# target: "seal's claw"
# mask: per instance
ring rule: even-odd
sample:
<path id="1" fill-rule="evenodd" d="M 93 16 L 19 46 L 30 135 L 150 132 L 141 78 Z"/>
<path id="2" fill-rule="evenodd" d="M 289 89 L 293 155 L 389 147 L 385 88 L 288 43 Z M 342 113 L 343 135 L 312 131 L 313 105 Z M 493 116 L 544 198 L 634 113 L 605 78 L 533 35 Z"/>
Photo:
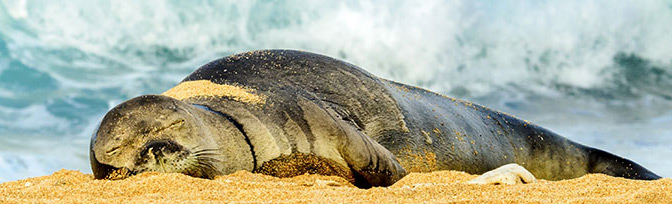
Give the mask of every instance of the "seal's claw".
<path id="1" fill-rule="evenodd" d="M 512 184 L 529 183 L 533 183 L 537 181 L 534 175 L 530 173 L 526 168 L 514 163 L 504 165 L 496 169 L 489 171 L 478 177 L 474 179 L 466 182 L 472 184 L 496 184 L 494 185 L 503 184 Z"/>

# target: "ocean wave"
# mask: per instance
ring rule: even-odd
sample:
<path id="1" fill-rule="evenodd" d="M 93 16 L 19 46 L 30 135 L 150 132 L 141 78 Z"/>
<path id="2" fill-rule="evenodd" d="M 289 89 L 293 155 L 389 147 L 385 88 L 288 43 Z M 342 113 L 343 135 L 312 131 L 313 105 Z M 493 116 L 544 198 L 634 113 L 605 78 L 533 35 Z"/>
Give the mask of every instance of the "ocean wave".
<path id="1" fill-rule="evenodd" d="M 114 81 L 120 78 L 132 80 L 153 71 L 187 73 L 208 59 L 181 64 L 202 55 L 217 56 L 258 48 L 296 48 L 316 51 L 353 62 L 379 75 L 445 92 L 453 91 L 478 96 L 487 94 L 497 87 L 522 81 L 537 83 L 542 86 L 587 89 L 609 88 L 620 81 L 617 58 L 625 53 L 661 65 L 669 73 L 672 55 L 664 45 L 672 44 L 667 34 L 672 32 L 672 15 L 670 3 L 665 1 L 625 1 L 615 4 L 609 1 L 521 1 L 514 3 L 503 1 L 429 1 L 425 2 L 399 1 L 388 3 L 373 1 L 330 2 L 325 5 L 303 1 L 270 2 L 250 1 L 233 3 L 162 1 L 148 1 L 129 3 L 110 1 L 78 1 L 65 4 L 49 1 L 23 1 L 4 1 L 8 16 L 9 28 L 1 33 L 9 39 L 13 55 L 22 62 L 50 73 L 55 79 L 82 86 L 115 86 Z M 45 58 L 50 64 L 46 69 L 36 63 Z M 107 75 L 110 80 L 100 79 L 101 74 Z"/>

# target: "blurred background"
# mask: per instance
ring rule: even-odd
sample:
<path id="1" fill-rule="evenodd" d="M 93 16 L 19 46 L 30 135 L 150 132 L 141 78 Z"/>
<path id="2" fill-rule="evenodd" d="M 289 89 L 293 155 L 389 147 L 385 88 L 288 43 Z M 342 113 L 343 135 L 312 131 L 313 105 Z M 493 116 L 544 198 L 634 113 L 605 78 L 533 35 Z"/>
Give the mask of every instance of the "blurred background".
<path id="1" fill-rule="evenodd" d="M 229 54 L 258 49 L 279 48 L 300 49 L 324 54 L 351 62 L 378 76 L 422 87 L 504 111 L 543 126 L 580 143 L 597 147 L 634 160 L 662 176 L 672 177 L 672 117 L 672 0 L 636 1 L 529 0 L 511 1 L 492 0 L 418 1 L 413 0 L 379 1 L 372 0 L 334 1 L 237 1 L 233 4 L 214 1 L 133 1 L 73 0 L 66 2 L 46 0 L 0 0 L 0 182 L 50 174 L 62 168 L 90 173 L 88 147 L 91 134 L 106 112 L 118 103 L 139 95 L 160 93 L 175 85 L 189 73 L 207 62 Z"/>

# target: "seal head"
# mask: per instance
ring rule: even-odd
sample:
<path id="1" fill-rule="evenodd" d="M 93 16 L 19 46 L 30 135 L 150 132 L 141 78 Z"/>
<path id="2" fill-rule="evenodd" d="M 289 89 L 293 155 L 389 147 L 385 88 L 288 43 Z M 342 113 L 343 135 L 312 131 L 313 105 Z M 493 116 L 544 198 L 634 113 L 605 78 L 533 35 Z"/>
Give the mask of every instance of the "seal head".
<path id="1" fill-rule="evenodd" d="M 208 111 L 206 107 L 188 104 L 170 97 L 155 95 L 145 95 L 130 100 L 115 107 L 104 117 L 98 130 L 92 138 L 90 156 L 95 178 L 116 179 L 147 171 L 183 173 L 192 176 L 204 178 L 212 178 L 217 175 L 232 173 L 236 170 L 253 170 L 254 156 L 244 132 L 237 128 L 234 121 L 230 121 L 219 113 Z M 213 136 L 215 135 L 228 135 L 225 137 Z"/>

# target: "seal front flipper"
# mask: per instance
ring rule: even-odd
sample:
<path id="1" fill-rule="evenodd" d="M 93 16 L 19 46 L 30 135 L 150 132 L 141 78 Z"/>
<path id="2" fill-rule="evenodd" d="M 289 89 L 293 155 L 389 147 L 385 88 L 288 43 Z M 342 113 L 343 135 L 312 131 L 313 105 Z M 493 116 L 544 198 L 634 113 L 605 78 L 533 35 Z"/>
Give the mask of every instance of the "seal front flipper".
<path id="1" fill-rule="evenodd" d="M 529 183 L 533 183 L 537 181 L 533 174 L 523 167 L 515 163 L 511 163 L 502 166 L 496 169 L 489 171 L 474 179 L 467 182 L 473 184 L 512 184 Z"/>
<path id="2" fill-rule="evenodd" d="M 355 185 L 362 188 L 367 188 L 373 186 L 388 186 L 393 184 L 406 175 L 406 171 L 400 164 L 392 153 L 381 145 L 374 141 L 369 137 L 361 132 L 356 130 L 350 126 L 345 126 L 344 130 L 347 138 L 341 148 L 341 153 L 343 157 L 355 174 Z"/>
<path id="3" fill-rule="evenodd" d="M 303 111 L 304 119 L 308 122 L 311 131 L 315 138 L 313 151 L 319 156 L 327 158 L 335 158 L 342 159 L 347 166 L 351 169 L 354 175 L 355 185 L 361 188 L 368 188 L 374 186 L 387 186 L 391 185 L 406 175 L 406 172 L 391 152 L 365 134 L 358 130 L 356 126 L 349 122 L 341 119 L 338 114 L 333 108 L 318 101 L 301 99 L 297 102 Z"/>

